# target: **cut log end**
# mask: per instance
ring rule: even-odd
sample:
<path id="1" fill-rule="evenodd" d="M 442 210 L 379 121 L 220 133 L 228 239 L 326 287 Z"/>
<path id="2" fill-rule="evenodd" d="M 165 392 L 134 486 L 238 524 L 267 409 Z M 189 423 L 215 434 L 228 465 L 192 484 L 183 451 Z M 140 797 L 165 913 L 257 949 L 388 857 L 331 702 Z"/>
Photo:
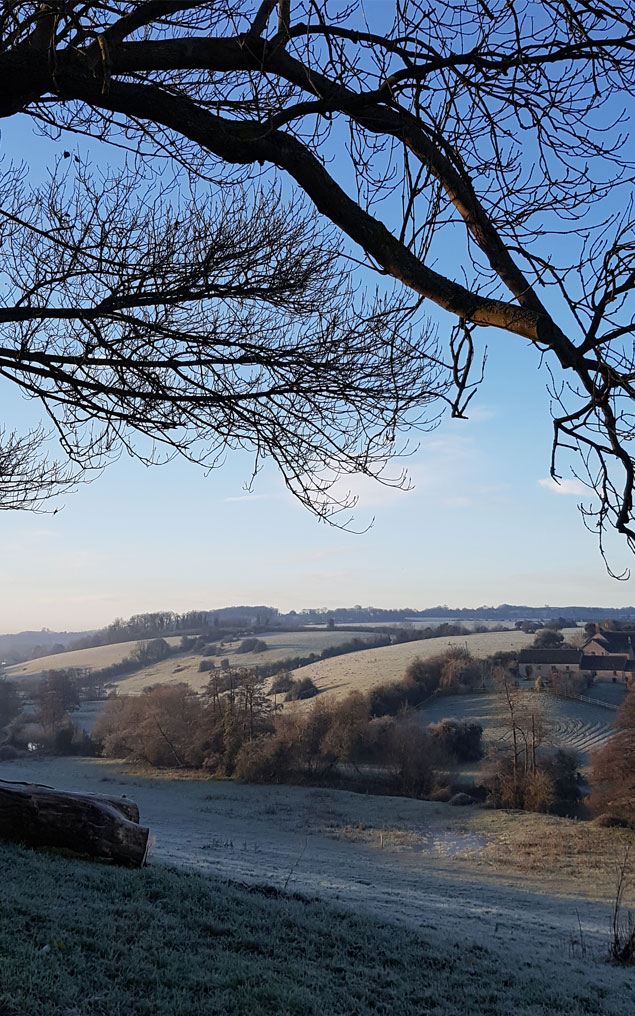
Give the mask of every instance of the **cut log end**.
<path id="1" fill-rule="evenodd" d="M 100 860 L 129 867 L 140 867 L 146 862 L 149 830 L 139 824 L 139 810 L 135 803 L 127 799 L 62 791 L 35 784 L 15 783 L 0 780 L 0 840 L 36 847 L 62 848 Z"/>

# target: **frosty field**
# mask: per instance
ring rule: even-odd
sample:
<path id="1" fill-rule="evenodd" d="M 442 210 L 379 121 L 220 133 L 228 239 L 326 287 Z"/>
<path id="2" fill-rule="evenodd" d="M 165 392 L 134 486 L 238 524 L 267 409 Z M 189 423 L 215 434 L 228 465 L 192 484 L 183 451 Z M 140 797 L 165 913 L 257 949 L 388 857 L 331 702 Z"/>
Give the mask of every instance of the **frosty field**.
<path id="1" fill-rule="evenodd" d="M 604 744 L 613 732 L 612 724 L 615 718 L 615 712 L 602 706 L 558 697 L 545 692 L 539 693 L 529 689 L 520 692 L 518 707 L 541 712 L 547 726 L 545 745 L 575 751 L 583 765 L 588 762 L 590 752 Z M 508 737 L 509 716 L 505 702 L 501 695 L 489 692 L 471 695 L 440 696 L 432 698 L 421 707 L 419 714 L 424 723 L 435 723 L 446 717 L 475 720 L 483 725 L 483 739 L 491 744 Z"/>
<path id="2" fill-rule="evenodd" d="M 119 663 L 125 658 L 131 655 L 138 646 L 149 640 L 140 640 L 119 643 L 103 646 L 73 651 L 42 657 L 6 668 L 7 677 L 14 681 L 21 683 L 30 679 L 36 680 L 44 671 L 56 669 L 75 668 L 85 668 L 98 669 Z M 180 636 L 165 638 L 170 646 L 177 646 L 181 640 Z"/>
<path id="3" fill-rule="evenodd" d="M 312 679 L 321 692 L 330 697 L 342 697 L 353 691 L 367 692 L 377 685 L 402 680 L 409 663 L 418 658 L 424 659 L 443 654 L 453 648 L 467 649 L 475 658 L 484 658 L 500 651 L 521 650 L 532 645 L 534 636 L 516 630 L 507 632 L 493 632 L 456 636 L 446 636 L 361 651 L 357 653 L 317 662 L 296 672 L 294 676 L 308 677 Z M 565 638 L 580 634 L 578 629 L 563 629 Z"/>
<path id="4" fill-rule="evenodd" d="M 435 1004 L 435 1011 L 501 1014 L 578 1013 L 633 1016 L 635 996 L 632 974 L 610 967 L 604 961 L 616 862 L 630 834 L 547 816 L 491 811 L 403 799 L 297 787 L 254 787 L 219 781 L 151 776 L 114 762 L 99 760 L 25 760 L 0 764 L 1 778 L 40 782 L 72 790 L 125 794 L 137 801 L 154 841 L 150 865 L 168 865 L 242 883 L 265 885 L 318 898 L 378 921 L 410 928 L 446 956 L 455 955 L 463 978 L 480 977 L 474 949 L 482 950 L 501 981 L 491 980 L 492 995 L 487 1008 L 454 1008 Z M 512 985 L 516 974 L 534 984 L 526 999 L 505 1000 L 505 985 Z M 634 904 L 631 885 L 627 903 Z"/>
<path id="5" fill-rule="evenodd" d="M 237 653 L 241 640 L 230 642 L 221 647 L 220 655 L 214 658 L 217 667 L 224 656 L 233 668 L 248 668 L 271 662 L 277 662 L 291 657 L 317 655 L 325 648 L 341 645 L 355 637 L 372 639 L 372 634 L 320 630 L 307 632 L 290 632 L 271 635 L 265 634 L 258 637 L 268 645 L 265 651 L 257 653 Z M 136 694 L 149 685 L 183 681 L 199 692 L 209 681 L 209 672 L 198 672 L 202 656 L 198 655 L 184 655 L 165 660 L 117 682 L 119 694 Z"/>
<path id="6" fill-rule="evenodd" d="M 226 655 L 234 667 L 251 667 L 267 662 L 274 662 L 291 657 L 317 655 L 325 648 L 340 645 L 356 637 L 362 639 L 373 637 L 372 633 L 318 630 L 314 631 L 267 634 L 259 637 L 267 643 L 267 650 L 259 653 L 236 653 L 241 641 L 227 642 L 216 662 Z M 43 671 L 52 669 L 83 668 L 99 669 L 120 662 L 148 639 L 51 655 L 7 668 L 7 677 L 19 683 L 38 680 Z M 200 654 L 178 654 L 121 680 L 114 679 L 121 693 L 137 693 L 150 684 L 185 681 L 198 691 L 207 683 L 210 675 L 197 671 L 202 658 Z M 180 646 L 181 636 L 169 636 L 165 640 L 172 647 Z"/>

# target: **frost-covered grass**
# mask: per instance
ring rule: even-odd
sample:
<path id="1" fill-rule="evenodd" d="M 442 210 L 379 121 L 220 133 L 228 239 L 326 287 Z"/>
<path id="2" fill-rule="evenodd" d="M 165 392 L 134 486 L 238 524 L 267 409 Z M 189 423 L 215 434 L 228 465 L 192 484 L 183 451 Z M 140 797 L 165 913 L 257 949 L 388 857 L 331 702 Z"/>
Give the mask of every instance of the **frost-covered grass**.
<path id="1" fill-rule="evenodd" d="M 483 1016 L 544 1016 L 551 1013 L 563 1016 L 627 1016 L 635 1008 L 635 994 L 624 977 L 593 979 L 570 970 L 564 944 L 561 977 L 545 979 L 530 949 L 511 960 L 500 948 L 464 940 L 459 926 L 454 941 L 426 938 L 402 926 L 378 923 L 320 902 L 229 884 L 194 873 L 160 867 L 127 872 L 6 846 L 0 848 L 2 891 L 0 911 L 0 1010 L 4 1016 L 271 1016 L 353 1016 L 365 1014 L 461 1016 L 468 1013 Z"/>
<path id="2" fill-rule="evenodd" d="M 302 632 L 286 632 L 259 636 L 267 645 L 267 651 L 259 653 L 237 654 L 241 639 L 222 647 L 222 656 L 227 656 L 234 667 L 251 667 L 268 662 L 275 662 L 291 657 L 317 655 L 324 649 L 343 644 L 354 638 L 372 639 L 374 633 L 319 630 Z M 38 680 L 43 671 L 71 667 L 99 669 L 119 663 L 147 639 L 62 653 L 33 660 L 7 668 L 7 674 L 14 681 L 27 683 Z M 185 681 L 198 691 L 209 681 L 209 673 L 199 673 L 198 668 L 201 658 L 200 654 L 181 654 L 167 659 L 116 682 L 121 693 L 138 693 L 151 684 Z M 165 641 L 174 648 L 180 646 L 181 636 L 169 636 Z"/>
<path id="3" fill-rule="evenodd" d="M 120 662 L 134 652 L 139 645 L 148 641 L 148 639 L 136 641 L 130 641 L 51 655 L 32 660 L 7 668 L 7 676 L 13 681 L 19 682 L 37 678 L 43 672 L 50 669 L 83 668 L 100 669 Z M 164 640 L 172 647 L 178 646 L 181 641 L 181 636 L 170 636 Z"/>
<path id="4" fill-rule="evenodd" d="M 493 632 L 456 636 L 446 636 L 361 651 L 350 655 L 337 657 L 315 663 L 296 672 L 293 676 L 310 677 L 322 693 L 329 697 L 341 698 L 353 691 L 367 692 L 378 685 L 402 680 L 410 663 L 417 658 L 426 659 L 442 654 L 453 648 L 467 649 L 475 657 L 484 658 L 499 651 L 519 650 L 533 645 L 534 636 L 516 630 L 504 632 Z"/>
<path id="5" fill-rule="evenodd" d="M 257 653 L 236 653 L 242 640 L 228 643 L 221 647 L 220 656 L 213 658 L 217 666 L 223 657 L 228 657 L 231 667 L 248 668 L 300 656 L 319 655 L 323 649 L 341 645 L 355 638 L 372 639 L 373 633 L 319 630 L 315 631 L 269 634 L 265 633 L 257 636 L 268 645 L 265 651 Z M 118 682 L 119 693 L 134 694 L 141 692 L 148 685 L 183 681 L 199 692 L 209 681 L 210 676 L 208 672 L 201 673 L 198 669 L 202 658 L 200 654 L 194 655 L 185 655 L 162 661 Z"/>
<path id="6" fill-rule="evenodd" d="M 578 754 L 580 762 L 586 764 L 590 753 L 608 740 L 614 732 L 613 726 L 615 712 L 602 706 L 555 696 L 547 692 L 536 693 L 529 682 L 518 692 L 518 706 L 530 710 L 537 710 L 542 716 L 545 729 L 545 745 L 574 751 Z M 492 743 L 508 738 L 510 728 L 508 707 L 502 695 L 494 691 L 469 695 L 437 696 L 424 703 L 420 711 L 422 722 L 435 723 L 450 715 L 460 720 L 476 720 L 482 724 L 485 742 Z"/>

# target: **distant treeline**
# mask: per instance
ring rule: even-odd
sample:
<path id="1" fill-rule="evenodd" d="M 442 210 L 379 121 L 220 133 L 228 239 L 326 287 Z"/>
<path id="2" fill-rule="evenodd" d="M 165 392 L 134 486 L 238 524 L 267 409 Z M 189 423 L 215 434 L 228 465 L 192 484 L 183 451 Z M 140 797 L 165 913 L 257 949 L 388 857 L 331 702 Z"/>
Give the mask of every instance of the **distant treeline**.
<path id="1" fill-rule="evenodd" d="M 130 654 L 120 661 L 99 669 L 86 669 L 91 686 L 105 686 L 116 678 L 130 675 L 161 661 L 169 656 L 181 652 L 180 647 L 171 647 L 164 639 L 158 638 L 138 645 Z"/>
<path id="2" fill-rule="evenodd" d="M 546 620 L 556 616 L 566 617 L 570 621 L 586 621 L 592 618 L 604 619 L 611 618 L 635 619 L 635 607 L 611 608 L 592 606 L 546 606 L 538 607 L 523 605 L 502 604 L 497 606 L 483 605 L 476 608 L 449 607 L 445 604 L 423 609 L 408 608 L 390 609 L 357 606 L 326 609 L 302 610 L 299 614 L 279 615 L 282 621 L 293 617 L 305 624 L 327 623 L 331 618 L 335 624 L 360 623 L 389 623 L 425 620 L 427 618 L 455 620 L 469 620 L 514 621 L 528 619 Z"/>
<path id="3" fill-rule="evenodd" d="M 279 614 L 276 608 L 262 607 L 235 607 L 221 608 L 215 611 L 199 610 L 182 613 L 171 611 L 160 611 L 133 615 L 129 619 L 117 618 L 104 628 L 78 637 L 73 636 L 64 643 L 56 642 L 52 647 L 50 643 L 35 646 L 23 659 L 36 658 L 54 653 L 91 648 L 123 642 L 166 637 L 170 635 L 206 632 L 216 638 L 244 629 L 256 631 L 278 622 Z"/>
<path id="4" fill-rule="evenodd" d="M 324 648 L 320 653 L 311 653 L 305 656 L 288 657 L 281 660 L 260 664 L 252 668 L 257 677 L 262 679 L 272 677 L 285 672 L 303 668 L 319 661 L 365 650 L 375 649 L 387 646 L 445 636 L 464 636 L 472 633 L 460 625 L 444 624 L 434 628 L 416 629 L 394 629 L 365 638 L 356 637 L 344 643 Z"/>
<path id="5" fill-rule="evenodd" d="M 537 621 L 544 622 L 557 616 L 569 622 L 614 620 L 623 623 L 635 620 L 635 607 L 612 608 L 575 606 L 536 607 L 521 605 L 502 604 L 497 606 L 484 605 L 476 608 L 451 608 L 446 605 L 440 605 L 422 610 L 409 607 L 389 609 L 362 606 L 293 610 L 286 614 L 271 606 L 237 606 L 184 612 L 162 611 L 132 615 L 129 619 L 117 618 L 99 631 L 85 633 L 26 632 L 10 635 L 0 635 L 0 658 L 12 664 L 49 655 L 121 642 L 156 638 L 174 634 L 205 633 L 215 638 L 230 633 L 262 633 L 273 628 L 280 631 L 300 629 L 307 625 L 339 626 L 361 624 L 386 625 L 447 618 L 450 626 L 456 621 L 491 621 L 502 622 Z M 442 625 L 434 628 L 434 637 L 445 633 Z M 416 634 L 412 638 L 429 637 Z"/>

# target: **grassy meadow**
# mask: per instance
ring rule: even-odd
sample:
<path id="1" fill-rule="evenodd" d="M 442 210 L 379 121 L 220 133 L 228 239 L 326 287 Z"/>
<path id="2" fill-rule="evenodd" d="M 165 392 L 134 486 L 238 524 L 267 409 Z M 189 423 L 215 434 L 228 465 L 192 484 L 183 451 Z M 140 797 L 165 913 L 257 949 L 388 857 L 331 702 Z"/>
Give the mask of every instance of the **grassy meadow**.
<path id="1" fill-rule="evenodd" d="M 220 655 L 212 658 L 218 667 L 222 658 L 227 658 L 232 667 L 250 668 L 269 662 L 277 662 L 291 657 L 317 655 L 324 649 L 343 644 L 356 637 L 372 639 L 372 633 L 357 633 L 320 630 L 314 631 L 259 635 L 258 638 L 266 643 L 267 650 L 256 653 L 237 653 L 242 640 L 226 643 L 221 649 Z M 199 654 L 185 654 L 170 658 L 118 681 L 117 686 L 120 694 L 137 694 L 149 685 L 182 682 L 189 684 L 195 691 L 200 691 L 209 681 L 209 673 L 199 671 L 199 665 L 203 657 Z"/>
<path id="2" fill-rule="evenodd" d="M 342 698 L 353 691 L 367 692 L 377 685 L 399 681 L 403 678 L 410 663 L 417 658 L 427 659 L 444 653 L 453 648 L 467 649 L 476 658 L 484 658 L 498 651 L 520 650 L 531 646 L 535 637 L 516 630 L 513 631 L 480 633 L 463 636 L 447 636 L 361 651 L 357 653 L 317 662 L 294 673 L 294 677 L 311 678 L 322 694 L 329 698 Z M 565 638 L 570 633 L 565 629 Z"/>
<path id="3" fill-rule="evenodd" d="M 314 663 L 295 672 L 293 676 L 310 677 L 326 697 L 342 697 L 354 690 L 365 692 L 379 684 L 401 680 L 409 664 L 416 658 L 429 658 L 443 653 L 452 648 L 466 648 L 474 657 L 483 658 L 501 650 L 518 650 L 532 646 L 534 636 L 515 630 L 441 637 L 362 651 Z M 373 638 L 373 632 L 327 630 L 321 630 L 258 635 L 267 645 L 267 651 L 252 653 L 237 653 L 241 640 L 226 643 L 214 659 L 217 665 L 224 656 L 232 666 L 249 668 L 298 656 L 319 655 L 322 650 L 348 642 L 355 638 Z M 27 683 L 38 678 L 43 671 L 71 667 L 88 667 L 96 670 L 120 662 L 133 651 L 141 642 L 125 642 L 106 646 L 52 655 L 7 668 L 7 677 L 19 683 Z M 126 677 L 114 680 L 121 694 L 135 694 L 152 684 L 185 682 L 198 692 L 207 684 L 210 675 L 198 671 L 202 655 L 185 653 L 176 655 Z M 569 639 L 580 636 L 580 629 L 564 629 L 563 634 Z M 172 647 L 180 645 L 180 636 L 172 636 L 165 639 Z"/>
<path id="4" fill-rule="evenodd" d="M 323 630 L 259 635 L 268 647 L 265 652 L 240 654 L 236 652 L 242 640 L 228 643 L 222 647 L 222 655 L 216 658 L 217 665 L 225 655 L 233 667 L 252 667 L 266 662 L 277 661 L 290 657 L 316 655 L 326 648 L 348 642 L 354 637 L 372 639 L 373 633 Z M 13 681 L 24 683 L 37 679 L 46 670 L 70 668 L 89 668 L 97 670 L 120 662 L 147 639 L 80 650 L 43 657 L 7 668 L 7 676 Z M 127 677 L 115 681 L 121 693 L 138 693 L 148 685 L 185 681 L 198 691 L 207 683 L 210 675 L 197 672 L 201 657 L 200 653 L 174 656 Z M 164 640 L 173 647 L 180 646 L 181 636 L 170 636 Z"/>
<path id="5" fill-rule="evenodd" d="M 51 655 L 32 660 L 6 668 L 7 677 L 11 680 L 20 683 L 25 683 L 30 679 L 38 678 L 44 671 L 57 669 L 74 668 L 90 668 L 95 670 L 119 663 L 133 652 L 139 645 L 149 640 L 130 641 Z M 181 641 L 181 636 L 170 636 L 165 641 L 172 646 L 178 646 Z"/>
<path id="6" fill-rule="evenodd" d="M 159 866 L 128 872 L 2 845 L 0 861 L 4 890 L 0 919 L 0 946 L 3 955 L 0 1006 L 3 1016 L 233 1016 L 418 1016 L 426 1012 L 449 1016 L 475 1013 L 481 1016 L 631 1016 L 635 997 L 623 972 L 570 957 L 564 942 L 556 978 L 533 961 L 531 949 L 506 953 L 494 944 L 466 940 L 458 929 L 452 939 L 357 915 L 318 900 L 263 887 L 225 882 L 192 872 Z"/>

